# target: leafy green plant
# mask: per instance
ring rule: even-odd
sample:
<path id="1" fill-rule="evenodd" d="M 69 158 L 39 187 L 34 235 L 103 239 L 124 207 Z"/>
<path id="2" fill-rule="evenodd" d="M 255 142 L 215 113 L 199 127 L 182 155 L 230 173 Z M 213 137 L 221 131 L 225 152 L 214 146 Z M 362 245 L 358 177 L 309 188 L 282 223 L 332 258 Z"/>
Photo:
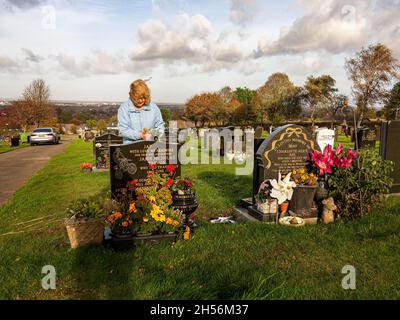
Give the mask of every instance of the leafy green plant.
<path id="1" fill-rule="evenodd" d="M 365 150 L 360 152 L 358 160 L 354 160 L 355 164 L 353 167 L 336 170 L 328 178 L 328 183 L 331 195 L 335 200 L 339 210 L 341 218 L 348 220 L 360 218 L 370 213 L 373 209 L 382 204 L 385 196 L 389 191 L 393 182 L 389 175 L 393 169 L 393 163 L 390 161 L 383 161 L 377 151 L 373 150 Z"/>
<path id="2" fill-rule="evenodd" d="M 101 219 L 104 215 L 102 204 L 102 198 L 92 197 L 91 198 L 79 199 L 71 203 L 69 207 L 67 208 L 67 212 L 68 218 L 77 219 Z"/>

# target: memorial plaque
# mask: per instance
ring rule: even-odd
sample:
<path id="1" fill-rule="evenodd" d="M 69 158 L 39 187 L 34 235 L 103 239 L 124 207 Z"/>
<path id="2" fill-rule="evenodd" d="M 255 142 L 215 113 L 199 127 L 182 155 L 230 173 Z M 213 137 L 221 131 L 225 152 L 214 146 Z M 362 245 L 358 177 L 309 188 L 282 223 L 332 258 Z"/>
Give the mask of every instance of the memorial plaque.
<path id="1" fill-rule="evenodd" d="M 358 129 L 357 134 L 358 144 L 358 148 L 361 149 L 375 148 L 376 146 L 376 142 L 378 134 L 376 128 L 370 128 L 366 127 L 364 128 Z M 355 148 L 357 148 L 357 145 L 355 145 Z"/>
<path id="2" fill-rule="evenodd" d="M 99 136 L 95 137 L 93 143 L 96 166 L 96 169 L 108 169 L 109 159 L 109 146 L 113 144 L 122 144 L 123 142 L 123 138 L 119 136 L 112 134 L 106 134 Z"/>
<path id="3" fill-rule="evenodd" d="M 181 144 L 176 143 L 156 143 L 157 149 L 154 154 L 154 158 L 148 158 L 148 151 L 156 142 L 150 141 L 140 141 L 129 144 L 123 145 L 110 145 L 111 194 L 113 198 L 117 198 L 121 195 L 132 195 L 130 184 L 131 180 L 137 180 L 136 186 L 141 187 L 146 186 L 144 181 L 150 171 L 148 159 L 151 164 L 157 164 L 156 173 L 167 172 L 165 165 L 172 164 L 176 167 L 175 176 L 181 176 L 181 167 L 178 161 L 178 155 Z"/>
<path id="4" fill-rule="evenodd" d="M 322 129 L 318 129 L 316 133 L 316 138 L 318 145 L 321 150 L 325 150 L 326 146 L 330 145 L 333 147 L 334 147 L 335 141 L 335 130 L 333 130 L 326 128 L 320 128 Z"/>
<path id="5" fill-rule="evenodd" d="M 381 155 L 384 160 L 390 160 L 394 162 L 394 170 L 391 175 L 392 179 L 394 179 L 394 184 L 391 190 L 391 193 L 400 193 L 400 154 L 399 150 L 400 138 L 400 121 L 389 121 L 383 123 L 381 131 L 381 147 L 380 151 Z"/>

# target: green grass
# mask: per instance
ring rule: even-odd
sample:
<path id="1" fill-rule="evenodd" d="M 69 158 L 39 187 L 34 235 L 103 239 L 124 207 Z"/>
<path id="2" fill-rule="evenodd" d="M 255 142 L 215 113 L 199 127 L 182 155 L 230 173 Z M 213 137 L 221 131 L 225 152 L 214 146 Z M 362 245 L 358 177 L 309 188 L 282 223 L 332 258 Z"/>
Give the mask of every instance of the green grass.
<path id="1" fill-rule="evenodd" d="M 93 174 L 80 172 L 79 163 L 92 160 L 91 144 L 76 140 L 69 145 L 64 152 L 58 155 L 15 194 L 8 204 L 0 208 L 0 234 L 16 231 L 31 230 L 24 233 L 0 236 L 0 299 L 249 299 L 399 299 L 400 231 L 400 201 L 396 198 L 388 199 L 384 208 L 357 222 L 324 226 L 308 226 L 300 229 L 280 227 L 259 223 L 246 223 L 234 225 L 213 225 L 203 222 L 189 242 L 179 241 L 174 245 L 142 246 L 129 253 L 117 253 L 102 247 L 93 247 L 71 250 L 61 221 L 65 208 L 72 199 L 94 194 L 109 184 L 108 173 Z M 190 165 L 183 168 L 183 173 L 195 179 L 200 206 L 198 216 L 205 217 L 228 213 L 241 197 L 251 195 L 251 177 L 235 177 L 233 166 Z M 346 291 L 341 288 L 342 267 L 349 264 L 355 266 L 357 273 L 357 291 Z M 57 289 L 53 291 L 41 290 L 42 267 L 49 264 L 55 266 L 57 273 Z M 17 224 L 49 215 L 54 216 L 24 225 Z"/>
<path id="2" fill-rule="evenodd" d="M 21 144 L 17 147 L 12 147 L 8 144 L 0 144 L 0 154 L 16 150 L 22 148 L 28 147 L 30 145 L 23 143 L 25 144 Z"/>

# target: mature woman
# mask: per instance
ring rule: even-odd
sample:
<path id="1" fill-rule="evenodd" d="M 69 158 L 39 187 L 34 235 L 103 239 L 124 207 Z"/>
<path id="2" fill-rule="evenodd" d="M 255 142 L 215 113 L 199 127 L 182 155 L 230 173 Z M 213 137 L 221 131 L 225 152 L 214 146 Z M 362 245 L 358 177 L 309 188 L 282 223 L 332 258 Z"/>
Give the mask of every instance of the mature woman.
<path id="1" fill-rule="evenodd" d="M 121 105 L 118 111 L 118 125 L 120 134 L 123 138 L 124 143 L 129 143 L 138 140 L 148 140 L 149 132 L 158 137 L 164 134 L 165 127 L 160 110 L 157 105 L 151 102 L 149 89 L 144 80 L 136 80 L 130 86 L 130 99 Z"/>

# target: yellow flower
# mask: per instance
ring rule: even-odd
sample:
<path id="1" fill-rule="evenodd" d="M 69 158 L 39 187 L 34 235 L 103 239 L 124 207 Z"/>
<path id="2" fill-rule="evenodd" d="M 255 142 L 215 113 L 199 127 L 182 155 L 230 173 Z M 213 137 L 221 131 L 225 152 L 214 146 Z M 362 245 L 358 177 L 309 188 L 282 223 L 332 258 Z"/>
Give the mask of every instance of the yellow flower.
<path id="1" fill-rule="evenodd" d="M 152 210 L 150 213 L 150 214 L 154 220 L 159 221 L 160 221 L 160 215 L 164 213 L 163 212 L 159 206 L 155 205 L 153 205 Z M 164 222 L 165 220 L 165 215 L 164 217 Z"/>
<path id="2" fill-rule="evenodd" d="M 296 175 L 297 173 L 297 171 L 295 170 L 293 170 L 293 175 Z"/>
<path id="3" fill-rule="evenodd" d="M 161 222 L 165 222 L 166 220 L 166 216 L 164 215 L 160 215 L 159 218 L 160 223 Z"/>
<path id="4" fill-rule="evenodd" d="M 156 198 L 154 196 L 150 196 L 149 199 L 149 201 L 154 202 L 156 201 Z"/>
<path id="5" fill-rule="evenodd" d="M 143 216 L 143 220 L 146 224 L 149 220 L 149 219 L 146 215 L 144 218 Z"/>
<path id="6" fill-rule="evenodd" d="M 305 169 L 303 168 L 302 167 L 299 171 L 300 174 L 304 174 L 305 173 Z"/>
<path id="7" fill-rule="evenodd" d="M 133 202 L 131 202 L 128 210 L 129 213 L 136 213 L 137 211 L 136 206 L 135 208 L 135 203 Z"/>

